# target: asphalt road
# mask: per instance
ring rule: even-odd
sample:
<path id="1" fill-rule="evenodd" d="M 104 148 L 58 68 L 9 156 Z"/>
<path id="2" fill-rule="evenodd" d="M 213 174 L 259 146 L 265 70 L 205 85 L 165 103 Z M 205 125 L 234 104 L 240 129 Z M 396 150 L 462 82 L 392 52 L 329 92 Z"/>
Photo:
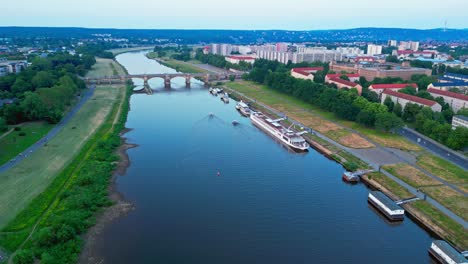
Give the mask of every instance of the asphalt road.
<path id="1" fill-rule="evenodd" d="M 28 148 L 22 153 L 17 156 L 8 162 L 0 166 L 0 173 L 4 172 L 16 165 L 29 156 L 34 152 L 40 148 L 58 134 L 58 133 L 93 95 L 95 90 L 95 86 L 93 85 L 81 96 L 80 100 L 62 119 L 53 129 L 49 131 L 49 133 Z"/>
<path id="2" fill-rule="evenodd" d="M 404 128 L 399 131 L 399 134 L 403 136 L 413 142 L 426 149 L 432 153 L 437 155 L 444 159 L 446 159 L 452 162 L 465 169 L 468 169 L 468 158 L 463 157 L 459 154 L 453 151 L 438 143 L 433 141 L 426 137 L 408 128 Z"/>

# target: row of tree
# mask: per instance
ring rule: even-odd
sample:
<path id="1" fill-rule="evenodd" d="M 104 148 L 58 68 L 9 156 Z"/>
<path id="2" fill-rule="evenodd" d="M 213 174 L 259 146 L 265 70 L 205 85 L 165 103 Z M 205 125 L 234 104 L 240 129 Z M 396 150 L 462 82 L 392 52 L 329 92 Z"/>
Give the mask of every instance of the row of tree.
<path id="1" fill-rule="evenodd" d="M 226 61 L 225 57 L 221 55 L 209 54 L 204 54 L 202 50 L 198 49 L 196 52 L 195 58 L 203 63 L 209 64 L 216 67 L 226 69 L 234 69 L 244 71 L 248 71 L 252 69 L 252 65 L 251 64 L 244 61 L 242 61 L 238 64 L 234 64 L 227 61 Z"/>

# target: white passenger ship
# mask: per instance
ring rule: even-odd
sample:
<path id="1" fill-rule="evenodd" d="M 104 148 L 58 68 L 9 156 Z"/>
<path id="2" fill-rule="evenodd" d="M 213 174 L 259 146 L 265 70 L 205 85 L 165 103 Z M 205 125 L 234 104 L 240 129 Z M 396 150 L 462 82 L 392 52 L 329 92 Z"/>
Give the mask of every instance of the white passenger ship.
<path id="1" fill-rule="evenodd" d="M 280 121 L 285 119 L 273 120 L 263 114 L 259 112 L 252 112 L 250 116 L 252 123 L 261 129 L 265 131 L 275 138 L 279 140 L 279 141 L 297 151 L 308 151 L 309 145 L 306 141 L 302 136 L 302 134 L 308 133 L 304 131 L 297 133 L 285 127 L 278 123 Z"/>

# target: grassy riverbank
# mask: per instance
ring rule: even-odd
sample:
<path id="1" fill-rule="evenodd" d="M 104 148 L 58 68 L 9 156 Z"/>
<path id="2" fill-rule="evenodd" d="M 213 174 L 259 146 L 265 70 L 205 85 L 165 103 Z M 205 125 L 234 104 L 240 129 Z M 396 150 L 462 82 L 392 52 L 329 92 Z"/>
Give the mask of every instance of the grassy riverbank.
<path id="1" fill-rule="evenodd" d="M 121 142 L 118 134 L 123 127 L 128 109 L 128 98 L 132 89 L 116 86 L 98 86 L 93 96 L 61 131 L 45 146 L 31 155 L 28 159 L 0 176 L 0 246 L 12 253 L 21 248 L 16 257 L 28 262 L 21 262 L 18 258 L 16 263 L 30 263 L 31 253 L 45 264 L 55 254 L 54 259 L 67 261 L 53 263 L 67 263 L 75 260 L 81 244 L 79 235 L 93 223 L 92 214 L 101 207 L 109 204 L 107 197 L 108 180 L 118 157 L 112 153 Z M 60 235 L 67 233 L 66 242 L 59 244 L 56 241 Z M 116 63 L 115 70 L 121 67 Z M 104 68 L 97 64 L 96 69 Z M 109 66 L 107 72 L 114 70 Z M 100 62 L 110 66 L 109 62 Z"/>
<path id="2" fill-rule="evenodd" d="M 417 201 L 412 203 L 404 205 L 405 210 L 424 226 L 442 238 L 450 242 L 461 250 L 468 248 L 468 235 L 463 227 L 441 212 L 426 201 Z M 374 188 L 382 191 L 391 197 L 392 199 L 397 200 L 409 198 L 414 196 L 407 190 L 396 182 L 381 173 L 372 173 L 363 177 L 365 182 Z"/>
<path id="3" fill-rule="evenodd" d="M 205 73 L 209 72 L 205 70 L 195 66 L 192 64 L 200 63 L 197 61 L 193 61 L 187 62 L 176 60 L 170 58 L 170 54 L 164 57 L 158 57 L 156 53 L 155 52 L 151 52 L 146 55 L 150 59 L 157 59 L 159 63 L 166 66 L 174 69 L 178 71 L 178 72 L 191 73 Z"/>
<path id="4" fill-rule="evenodd" d="M 31 122 L 25 123 L 15 126 L 18 129 L 14 130 L 12 126 L 13 131 L 8 131 L 10 132 L 0 139 L 0 164 L 4 164 L 21 153 L 48 133 L 54 126 L 54 125 L 42 121 L 40 122 Z"/>

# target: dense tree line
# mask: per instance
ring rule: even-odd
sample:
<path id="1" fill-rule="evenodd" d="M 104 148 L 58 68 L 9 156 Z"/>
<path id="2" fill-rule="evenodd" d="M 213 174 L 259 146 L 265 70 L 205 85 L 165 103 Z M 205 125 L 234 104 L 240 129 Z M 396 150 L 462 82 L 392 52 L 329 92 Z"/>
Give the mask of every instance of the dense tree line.
<path id="1" fill-rule="evenodd" d="M 382 105 L 378 102 L 371 101 L 362 96 L 359 96 L 356 89 L 338 89 L 330 87 L 322 83 L 314 82 L 307 80 L 297 79 L 291 76 L 289 72 L 289 68 L 296 65 L 285 65 L 275 62 L 263 60 L 257 60 L 254 65 L 254 69 L 250 73 L 247 78 L 255 82 L 264 84 L 273 89 L 298 98 L 306 102 L 317 106 L 325 110 L 333 112 L 338 116 L 344 119 L 357 122 L 369 127 L 374 127 L 383 131 L 391 131 L 403 126 L 402 120 L 393 113 L 389 112 L 386 106 Z"/>
<path id="2" fill-rule="evenodd" d="M 27 121 L 45 120 L 51 123 L 57 123 L 62 118 L 63 114 L 66 109 L 85 86 L 85 84 L 77 75 L 83 76 L 92 66 L 95 62 L 94 56 L 89 54 L 77 55 L 71 55 L 67 53 L 56 53 L 44 58 L 40 57 L 36 57 L 32 59 L 32 65 L 18 74 L 11 74 L 0 78 L 0 98 L 9 98 L 15 101 L 11 104 L 7 104 L 0 108 L 0 123 L 16 124 Z"/>
<path id="3" fill-rule="evenodd" d="M 100 42 L 102 43 L 97 42 L 99 43 L 92 43 L 86 44 L 79 46 L 76 48 L 76 52 L 80 54 L 85 54 L 92 55 L 97 57 L 113 59 L 114 58 L 114 54 L 112 52 L 108 51 L 107 50 L 115 48 L 119 48 L 119 46 L 118 45 L 105 42 Z"/>

